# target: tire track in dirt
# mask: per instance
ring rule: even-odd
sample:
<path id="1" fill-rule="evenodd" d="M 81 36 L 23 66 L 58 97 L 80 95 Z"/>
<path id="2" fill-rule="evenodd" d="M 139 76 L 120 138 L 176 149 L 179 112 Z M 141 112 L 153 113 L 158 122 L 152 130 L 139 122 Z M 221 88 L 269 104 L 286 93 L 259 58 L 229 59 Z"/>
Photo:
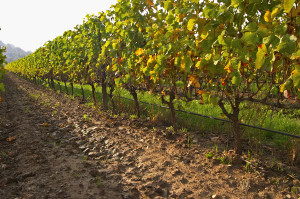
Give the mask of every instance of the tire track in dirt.
<path id="1" fill-rule="evenodd" d="M 97 176 L 91 175 L 91 171 L 95 170 L 95 167 L 84 160 L 84 156 L 80 154 L 78 147 L 71 144 L 61 144 L 61 140 L 74 140 L 78 138 L 74 135 L 68 134 L 73 129 L 72 125 L 63 128 L 59 128 L 59 124 L 68 124 L 64 119 L 51 117 L 51 112 L 49 112 L 49 107 L 42 106 L 39 104 L 26 93 L 29 89 L 23 84 L 10 76 L 5 78 L 6 91 L 3 96 L 4 100 L 0 110 L 1 114 L 1 144 L 0 149 L 2 153 L 1 159 L 0 192 L 0 198 L 6 199 L 15 198 L 102 198 L 104 191 L 113 197 L 118 198 L 122 192 L 120 187 L 116 186 L 117 191 L 110 192 L 111 188 L 99 187 L 97 184 Z M 49 122 L 49 126 L 42 125 Z"/>
<path id="2" fill-rule="evenodd" d="M 4 101 L 0 106 L 0 144 L 1 159 L 0 176 L 0 198 L 134 198 L 277 198 L 284 198 L 290 195 L 290 186 L 299 186 L 299 181 L 288 178 L 283 174 L 266 171 L 259 174 L 246 172 L 243 165 L 224 165 L 214 159 L 208 159 L 204 156 L 215 146 L 206 136 L 197 136 L 197 144 L 186 148 L 186 140 L 180 142 L 173 137 L 166 139 L 166 127 L 158 126 L 154 132 L 153 124 L 146 120 L 131 120 L 125 117 L 112 118 L 108 121 L 99 115 L 96 111 L 82 105 L 75 99 L 59 94 L 18 78 L 12 74 L 8 74 L 5 80 L 6 90 L 4 94 Z M 83 115 L 88 115 L 91 120 L 85 121 Z M 274 185 L 269 179 L 282 182 Z M 6 140 L 13 137 L 11 142 Z"/>

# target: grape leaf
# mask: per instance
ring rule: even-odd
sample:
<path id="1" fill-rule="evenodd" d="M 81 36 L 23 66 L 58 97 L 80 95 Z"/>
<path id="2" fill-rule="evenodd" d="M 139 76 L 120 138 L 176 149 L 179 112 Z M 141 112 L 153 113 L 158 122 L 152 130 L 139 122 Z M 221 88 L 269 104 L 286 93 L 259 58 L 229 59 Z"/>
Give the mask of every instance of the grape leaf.
<path id="1" fill-rule="evenodd" d="M 187 28 L 189 31 L 192 31 L 196 22 L 196 19 L 194 18 L 192 18 L 188 21 Z"/>
<path id="2" fill-rule="evenodd" d="M 284 5 L 284 11 L 287 13 L 289 13 L 291 10 L 295 2 L 295 0 L 284 0 L 283 7 Z"/>
<path id="3" fill-rule="evenodd" d="M 268 23 L 272 22 L 272 19 L 270 10 L 267 10 L 264 16 L 264 20 Z"/>

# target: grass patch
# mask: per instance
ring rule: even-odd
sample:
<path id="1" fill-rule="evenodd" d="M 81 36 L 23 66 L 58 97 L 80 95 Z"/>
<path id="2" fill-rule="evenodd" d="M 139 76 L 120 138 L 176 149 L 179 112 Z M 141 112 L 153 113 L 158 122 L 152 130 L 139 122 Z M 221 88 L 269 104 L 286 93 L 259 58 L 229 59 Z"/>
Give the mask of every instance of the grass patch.
<path id="1" fill-rule="evenodd" d="M 241 122 L 243 123 L 292 134 L 299 135 L 300 123 L 299 117 L 300 115 L 300 110 L 287 111 L 280 109 L 271 109 L 267 106 L 255 103 L 243 102 L 241 105 L 241 109 L 240 113 L 241 117 Z M 200 117 L 181 112 L 176 112 L 177 121 L 180 126 L 190 131 L 207 132 L 212 132 L 216 134 L 221 133 L 225 133 L 230 134 L 232 130 L 231 124 L 221 121 L 215 120 L 208 118 Z M 270 142 L 280 147 L 285 147 L 290 142 L 291 138 L 265 131 L 242 126 L 244 136 L 255 143 Z M 175 100 L 174 103 L 176 109 L 187 111 L 218 118 L 225 118 L 219 106 L 215 106 L 208 104 L 201 104 L 199 100 L 195 100 L 190 102 L 186 102 L 179 100 Z M 169 117 L 169 111 L 170 110 L 148 104 L 140 103 L 141 117 L 149 118 L 153 120 L 159 120 L 164 119 L 171 124 Z M 134 99 L 127 90 L 121 88 L 114 91 L 115 98 L 114 96 L 115 103 L 119 112 L 125 112 L 134 117 L 133 101 L 127 99 L 119 98 L 118 96 L 127 97 L 125 98 Z M 145 102 L 165 106 L 161 101 L 159 95 L 151 94 L 148 92 L 138 92 L 138 100 Z M 87 104 L 89 106 L 94 106 L 92 100 L 92 93 L 90 85 L 82 85 Z M 74 96 L 77 97 L 82 98 L 81 84 L 74 84 Z M 96 87 L 96 97 L 100 105 L 102 98 L 101 91 L 101 87 Z M 61 86 L 61 92 L 67 93 L 64 83 L 60 82 Z M 59 91 L 58 81 L 55 80 L 55 89 Z M 71 92 L 71 87 L 69 83 L 67 83 L 69 95 Z M 228 104 L 226 108 L 230 108 Z M 109 93 L 109 88 L 106 89 Z M 44 83 L 44 85 L 49 86 Z"/>

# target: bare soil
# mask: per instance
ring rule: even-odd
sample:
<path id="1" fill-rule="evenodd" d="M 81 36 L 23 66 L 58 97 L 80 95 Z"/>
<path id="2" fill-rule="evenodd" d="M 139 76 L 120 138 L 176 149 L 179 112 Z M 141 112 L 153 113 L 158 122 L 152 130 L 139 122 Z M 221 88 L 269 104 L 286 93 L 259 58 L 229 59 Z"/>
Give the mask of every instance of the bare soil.
<path id="1" fill-rule="evenodd" d="M 131 119 L 127 116 L 112 117 L 107 113 L 97 111 L 80 103 L 80 101 L 18 78 L 12 74 L 7 74 L 4 81 L 6 92 L 1 94 L 3 99 L 0 108 L 0 199 L 56 199 L 65 198 L 80 199 L 157 198 L 176 198 L 181 199 L 192 198 L 196 199 L 201 198 L 300 198 L 299 167 L 280 164 L 269 154 L 262 155 L 258 158 L 246 156 L 239 158 L 231 151 L 223 153 L 226 147 L 223 143 L 221 135 L 188 133 L 180 134 L 173 134 L 163 125 L 153 127 L 153 123 L 145 119 Z M 208 159 L 209 152 L 215 156 Z"/>

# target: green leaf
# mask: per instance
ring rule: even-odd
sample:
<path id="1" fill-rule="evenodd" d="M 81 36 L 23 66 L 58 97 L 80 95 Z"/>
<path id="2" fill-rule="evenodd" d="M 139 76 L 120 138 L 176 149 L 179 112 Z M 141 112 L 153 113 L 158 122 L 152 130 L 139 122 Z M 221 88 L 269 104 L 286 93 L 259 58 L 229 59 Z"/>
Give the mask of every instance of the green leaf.
<path id="1" fill-rule="evenodd" d="M 247 32 L 246 32 L 241 39 L 249 45 L 255 45 L 255 47 L 258 41 L 258 38 L 257 33 Z"/>
<path id="2" fill-rule="evenodd" d="M 218 105 L 218 96 L 212 95 L 210 95 L 209 100 L 210 104 L 212 104 L 214 106 Z"/>
<path id="3" fill-rule="evenodd" d="M 296 42 L 297 38 L 296 37 L 292 35 L 291 35 L 288 34 L 284 35 L 279 44 L 278 47 L 279 52 L 289 55 L 292 55 L 290 54 L 294 53 L 296 46 Z"/>
<path id="4" fill-rule="evenodd" d="M 240 76 L 241 75 L 235 74 L 237 75 L 233 76 L 232 81 L 231 79 L 232 84 L 238 86 L 242 81 L 242 80 Z"/>
<path id="5" fill-rule="evenodd" d="M 182 61 L 184 64 L 180 66 L 185 66 L 183 67 L 185 68 L 182 67 L 182 69 L 188 73 L 189 73 L 193 64 L 193 61 L 192 61 L 190 56 L 184 56 L 183 60 Z"/>
<path id="6" fill-rule="evenodd" d="M 232 48 L 234 49 L 238 49 L 239 51 L 242 47 L 241 42 L 239 39 L 235 39 L 233 40 L 232 41 Z"/>
<path id="7" fill-rule="evenodd" d="M 270 45 L 271 43 L 273 48 L 277 48 L 278 43 L 279 45 L 280 39 L 273 34 L 270 35 L 270 36 L 263 38 L 263 43 L 266 45 Z"/>
<path id="8" fill-rule="evenodd" d="M 175 83 L 177 87 L 182 88 L 184 87 L 184 83 L 182 81 L 178 81 Z"/>
<path id="9" fill-rule="evenodd" d="M 240 2 L 240 0 L 231 0 L 231 5 L 235 8 L 237 8 L 239 6 Z"/>
<path id="10" fill-rule="evenodd" d="M 169 0 L 168 0 L 164 2 L 164 9 L 168 11 L 172 9 L 173 7 L 173 5 L 171 1 Z"/>
<path id="11" fill-rule="evenodd" d="M 4 84 L 2 83 L 0 83 L 0 91 L 3 91 L 4 93 L 5 89 Z"/>
<path id="12" fill-rule="evenodd" d="M 283 5 L 284 7 L 284 11 L 287 13 L 289 13 L 291 10 L 295 2 L 295 0 L 284 0 Z"/>
<path id="13" fill-rule="evenodd" d="M 300 88 L 300 72 L 296 72 L 298 73 L 293 74 L 293 79 L 294 87 L 296 88 Z"/>
<path id="14" fill-rule="evenodd" d="M 255 32 L 257 30 L 258 26 L 256 22 L 251 22 L 253 23 L 249 23 L 246 27 L 245 30 L 249 32 Z"/>
<path id="15" fill-rule="evenodd" d="M 211 3 L 208 3 L 204 9 L 203 12 L 206 18 L 216 18 L 218 13 L 215 5 Z"/>
<path id="16" fill-rule="evenodd" d="M 291 57 L 289 57 L 293 60 L 298 59 L 300 59 L 300 48 L 297 52 L 293 53 Z"/>
<path id="17" fill-rule="evenodd" d="M 158 55 L 157 58 L 157 62 L 159 66 L 163 66 L 164 65 L 165 57 L 164 55 Z"/>
<path id="18" fill-rule="evenodd" d="M 292 78 L 293 78 L 294 87 L 297 88 L 299 88 L 300 90 L 300 65 L 296 65 L 295 69 L 296 68 L 293 72 Z"/>
<path id="19" fill-rule="evenodd" d="M 209 101 L 210 95 L 209 93 L 205 93 L 201 95 L 203 96 L 202 97 L 205 104 L 209 104 L 209 103 L 210 99 Z"/>
<path id="20" fill-rule="evenodd" d="M 258 30 L 257 28 L 257 32 L 261 37 L 265 37 L 269 36 L 269 31 L 267 27 L 263 25 L 259 25 Z"/>
<path id="21" fill-rule="evenodd" d="M 273 32 L 277 35 L 281 35 L 285 34 L 287 30 L 287 26 L 282 24 L 278 25 L 275 26 L 277 27 L 275 27 Z"/>
<path id="22" fill-rule="evenodd" d="M 169 24 L 169 25 L 173 23 L 175 18 L 173 14 L 173 13 L 170 12 L 167 17 L 166 20 L 167 24 Z"/>

